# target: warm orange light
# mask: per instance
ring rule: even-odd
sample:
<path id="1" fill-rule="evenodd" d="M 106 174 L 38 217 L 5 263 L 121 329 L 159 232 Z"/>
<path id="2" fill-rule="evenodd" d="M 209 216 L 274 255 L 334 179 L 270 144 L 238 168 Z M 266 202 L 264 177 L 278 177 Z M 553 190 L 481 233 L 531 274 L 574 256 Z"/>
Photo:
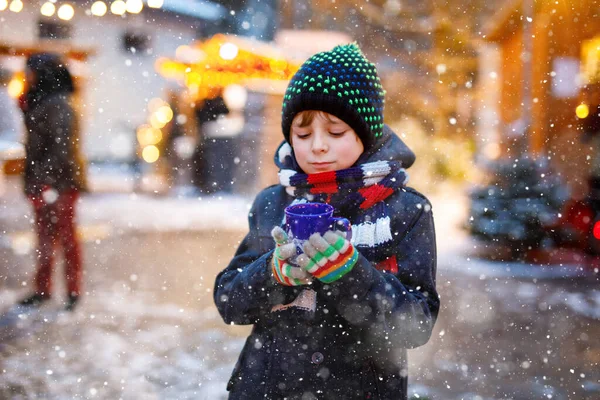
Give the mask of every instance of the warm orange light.
<path id="1" fill-rule="evenodd" d="M 166 104 L 161 98 L 152 98 L 148 103 L 148 110 L 150 113 L 154 113 L 162 106 Z"/>
<path id="2" fill-rule="evenodd" d="M 111 12 L 116 15 L 124 15 L 127 9 L 125 2 L 121 0 L 116 0 L 111 4 L 110 8 Z"/>
<path id="3" fill-rule="evenodd" d="M 587 104 L 583 103 L 581 104 L 579 104 L 576 108 L 576 114 L 579 119 L 583 119 L 588 117 L 587 116 L 589 115 L 589 108 Z"/>
<path id="4" fill-rule="evenodd" d="M 73 17 L 75 12 L 73 7 L 69 4 L 64 4 L 60 6 L 58 10 L 57 15 L 60 19 L 67 21 L 71 20 Z"/>
<path id="5" fill-rule="evenodd" d="M 300 66 L 281 57 L 272 56 L 268 53 L 260 51 L 256 52 L 244 46 L 243 41 L 222 34 L 218 34 L 203 42 L 187 46 L 181 46 L 176 53 L 177 59 L 159 59 L 155 64 L 155 69 L 164 77 L 177 80 L 183 83 L 196 100 L 201 100 L 213 95 L 231 84 L 244 85 L 251 83 L 255 87 L 259 85 L 267 90 L 276 90 L 268 81 L 285 81 L 290 79 Z M 197 53 L 202 55 L 199 60 L 194 59 Z"/>
<path id="6" fill-rule="evenodd" d="M 498 159 L 501 153 L 501 151 L 500 146 L 496 143 L 488 142 L 483 148 L 483 152 L 486 156 L 488 158 L 494 160 Z"/>
<path id="7" fill-rule="evenodd" d="M 143 8 L 143 4 L 142 0 L 127 0 L 126 3 L 126 8 L 127 12 L 134 14 L 137 14 L 141 12 Z"/>
<path id="8" fill-rule="evenodd" d="M 42 5 L 40 9 L 40 13 L 44 16 L 48 17 L 52 16 L 55 12 L 56 7 L 55 6 L 54 4 L 48 1 Z"/>
<path id="9" fill-rule="evenodd" d="M 150 119 L 149 121 L 151 126 L 156 129 L 160 129 L 164 127 L 166 124 L 167 123 L 162 121 L 157 117 L 157 113 L 153 113 L 150 117 Z"/>
<path id="10" fill-rule="evenodd" d="M 156 117 L 161 123 L 165 124 L 171 121 L 173 117 L 173 112 L 171 108 L 167 105 L 162 105 L 164 106 L 159 107 L 156 112 Z"/>
<path id="11" fill-rule="evenodd" d="M 138 128 L 136 133 L 137 139 L 139 143 L 143 148 L 149 145 L 155 145 L 162 140 L 162 133 L 160 130 L 148 125 L 143 125 Z"/>
<path id="12" fill-rule="evenodd" d="M 0 0 L 0 11 L 5 11 L 8 6 L 8 1 L 6 0 Z"/>
<path id="13" fill-rule="evenodd" d="M 91 7 L 91 11 L 92 15 L 100 17 L 105 15 L 108 9 L 107 5 L 102 1 L 97 1 L 93 3 Z"/>
<path id="14" fill-rule="evenodd" d="M 220 57 L 225 60 L 233 60 L 238 54 L 239 49 L 238 48 L 235 44 L 231 43 L 224 43 L 220 48 L 219 53 Z"/>
<path id="15" fill-rule="evenodd" d="M 148 0 L 147 3 L 150 8 L 160 8 L 163 6 L 164 0 Z"/>
<path id="16" fill-rule="evenodd" d="M 157 161 L 160 155 L 160 152 L 157 147 L 153 145 L 149 145 L 149 146 L 144 147 L 142 151 L 142 158 L 148 163 L 153 163 Z"/>
<path id="17" fill-rule="evenodd" d="M 20 12 L 23 8 L 23 2 L 20 0 L 14 0 L 10 3 L 9 10 L 16 13 Z"/>
<path id="18" fill-rule="evenodd" d="M 17 98 L 22 95 L 23 92 L 25 88 L 23 77 L 18 75 L 15 75 L 10 81 L 7 86 L 7 90 L 10 96 L 14 98 Z"/>

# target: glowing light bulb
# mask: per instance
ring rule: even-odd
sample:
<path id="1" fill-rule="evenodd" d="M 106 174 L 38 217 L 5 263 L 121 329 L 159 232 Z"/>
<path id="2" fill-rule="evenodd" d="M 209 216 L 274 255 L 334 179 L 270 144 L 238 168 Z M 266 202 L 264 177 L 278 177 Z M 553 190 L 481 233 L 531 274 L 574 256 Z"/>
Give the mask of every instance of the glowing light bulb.
<path id="1" fill-rule="evenodd" d="M 589 114 L 589 108 L 587 104 L 583 103 L 577 106 L 575 112 L 576 110 L 576 114 L 579 119 L 583 119 L 587 117 Z"/>
<path id="2" fill-rule="evenodd" d="M 5 11 L 8 6 L 8 1 L 6 0 L 0 0 L 0 11 Z"/>
<path id="3" fill-rule="evenodd" d="M 138 128 L 136 133 L 138 142 L 143 147 L 150 145 L 155 145 L 162 140 L 162 130 L 154 128 L 148 125 L 143 125 Z"/>
<path id="4" fill-rule="evenodd" d="M 73 8 L 70 4 L 64 4 L 60 6 L 58 10 L 57 15 L 60 19 L 67 21 L 72 19 L 74 15 L 75 12 Z"/>
<path id="5" fill-rule="evenodd" d="M 91 7 L 91 11 L 92 15 L 100 17 L 105 15 L 108 9 L 107 5 L 102 1 L 97 1 L 93 3 Z"/>
<path id="6" fill-rule="evenodd" d="M 142 151 L 142 158 L 148 163 L 153 163 L 157 161 L 159 157 L 160 153 L 157 147 L 153 145 L 149 145 L 149 146 L 144 147 Z"/>
<path id="7" fill-rule="evenodd" d="M 150 125 L 154 128 L 159 129 L 163 128 L 166 124 L 167 123 L 162 121 L 164 120 L 159 119 L 158 115 L 159 114 L 155 113 L 150 116 L 150 121 L 149 119 Z"/>
<path id="8" fill-rule="evenodd" d="M 23 93 L 24 89 L 24 84 L 23 80 L 16 77 L 13 77 L 7 86 L 7 90 L 10 96 L 14 98 L 17 98 Z"/>
<path id="9" fill-rule="evenodd" d="M 148 7 L 153 8 L 160 8 L 163 6 L 164 2 L 164 0 L 148 0 L 147 3 Z"/>
<path id="10" fill-rule="evenodd" d="M 237 56 L 238 52 L 238 48 L 235 44 L 231 43 L 224 43 L 220 48 L 219 53 L 220 57 L 224 59 L 225 60 L 232 60 Z"/>
<path id="11" fill-rule="evenodd" d="M 20 0 L 14 0 L 10 3 L 9 10 L 16 13 L 20 12 L 23 8 L 23 2 Z"/>
<path id="12" fill-rule="evenodd" d="M 167 105 L 166 105 L 159 107 L 155 114 L 158 121 L 164 125 L 165 124 L 171 121 L 173 117 L 173 112 L 171 108 Z"/>
<path id="13" fill-rule="evenodd" d="M 158 98 L 152 98 L 148 103 L 148 111 L 149 109 L 150 113 L 154 113 L 162 106 L 166 104 L 162 99 Z"/>
<path id="14" fill-rule="evenodd" d="M 48 17 L 52 16 L 55 13 L 56 9 L 54 4 L 50 2 L 47 2 L 43 4 L 40 9 L 40 13 L 45 16 Z"/>
<path id="15" fill-rule="evenodd" d="M 143 4 L 142 0 L 127 0 L 126 3 L 126 11 L 133 14 L 137 14 L 141 12 L 143 8 Z"/>
<path id="16" fill-rule="evenodd" d="M 118 15 L 124 15 L 127 9 L 125 2 L 122 0 L 115 0 L 111 5 L 110 9 L 113 14 Z"/>

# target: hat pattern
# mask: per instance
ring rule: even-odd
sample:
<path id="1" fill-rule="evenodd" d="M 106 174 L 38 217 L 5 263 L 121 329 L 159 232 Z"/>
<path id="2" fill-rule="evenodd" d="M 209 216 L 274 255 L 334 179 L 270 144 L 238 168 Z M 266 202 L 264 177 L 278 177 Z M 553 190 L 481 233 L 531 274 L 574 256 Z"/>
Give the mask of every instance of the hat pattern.
<path id="1" fill-rule="evenodd" d="M 315 54 L 304 63 L 292 78 L 284 95 L 282 111 L 282 127 L 285 138 L 289 142 L 290 129 L 294 116 L 302 111 L 309 110 L 323 111 L 332 114 L 341 119 L 353 128 L 367 149 L 383 134 L 384 91 L 374 65 L 367 60 L 356 43 L 337 46 L 332 50 Z"/>

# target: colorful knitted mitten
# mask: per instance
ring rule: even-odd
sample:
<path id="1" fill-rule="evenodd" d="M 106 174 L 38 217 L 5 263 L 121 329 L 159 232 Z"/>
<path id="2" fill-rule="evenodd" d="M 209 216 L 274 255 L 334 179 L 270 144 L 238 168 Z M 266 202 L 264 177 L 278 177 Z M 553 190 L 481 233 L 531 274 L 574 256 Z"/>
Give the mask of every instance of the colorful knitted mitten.
<path id="1" fill-rule="evenodd" d="M 342 232 L 338 232 L 328 231 L 322 236 L 318 233 L 313 234 L 303 246 L 304 254 L 299 255 L 296 261 L 298 265 L 324 283 L 330 283 L 339 279 L 352 270 L 358 259 L 358 253 L 354 246 L 346 239 Z"/>
<path id="2" fill-rule="evenodd" d="M 276 248 L 273 254 L 271 264 L 273 277 L 280 284 L 288 286 L 293 286 L 306 285 L 312 281 L 311 275 L 297 266 L 293 265 L 291 259 L 296 256 L 296 245 L 289 241 L 287 234 L 283 229 L 277 226 L 273 228 L 271 234 L 276 243 Z"/>

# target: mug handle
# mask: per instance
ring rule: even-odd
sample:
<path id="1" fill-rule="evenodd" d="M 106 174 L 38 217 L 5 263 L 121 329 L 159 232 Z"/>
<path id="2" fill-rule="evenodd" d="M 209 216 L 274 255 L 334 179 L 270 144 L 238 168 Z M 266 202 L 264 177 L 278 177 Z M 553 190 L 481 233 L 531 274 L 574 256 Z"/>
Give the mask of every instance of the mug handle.
<path id="1" fill-rule="evenodd" d="M 352 237 L 352 233 L 351 224 L 349 220 L 345 218 L 332 217 L 330 220 L 331 222 L 331 226 L 334 230 L 338 230 L 342 231 L 346 233 L 346 239 L 350 241 Z"/>

